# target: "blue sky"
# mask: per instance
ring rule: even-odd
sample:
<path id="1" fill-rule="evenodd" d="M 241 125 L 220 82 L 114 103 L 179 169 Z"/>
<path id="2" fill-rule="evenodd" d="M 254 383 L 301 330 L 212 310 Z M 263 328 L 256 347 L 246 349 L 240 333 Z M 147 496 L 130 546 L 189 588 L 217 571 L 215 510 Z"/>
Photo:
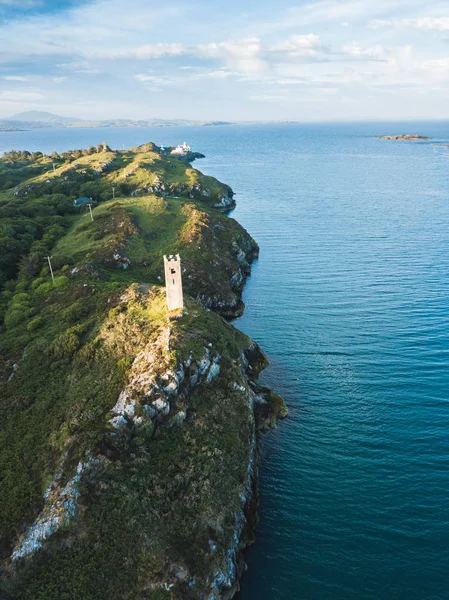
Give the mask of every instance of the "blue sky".
<path id="1" fill-rule="evenodd" d="M 44 110 L 81 118 L 180 118 L 234 120 L 298 120 L 302 121 L 384 119 L 449 118 L 449 4 L 447 0 L 316 0 L 263 2 L 254 0 L 164 0 L 86 0 L 82 1 L 0 0 L 0 118 L 25 110 Z"/>

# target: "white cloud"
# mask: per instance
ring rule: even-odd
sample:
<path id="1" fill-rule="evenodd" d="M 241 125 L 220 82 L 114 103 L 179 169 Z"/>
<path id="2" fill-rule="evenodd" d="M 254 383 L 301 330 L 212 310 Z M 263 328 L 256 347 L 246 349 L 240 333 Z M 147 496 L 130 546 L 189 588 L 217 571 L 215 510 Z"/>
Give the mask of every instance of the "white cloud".
<path id="1" fill-rule="evenodd" d="M 221 69 L 222 70 L 217 70 L 200 73 L 198 73 L 193 77 L 196 79 L 203 79 L 201 78 L 210 79 L 225 79 L 235 74 L 233 72 Z"/>
<path id="2" fill-rule="evenodd" d="M 380 60 L 384 60 L 387 55 L 387 51 L 381 45 L 377 45 L 373 47 L 363 48 L 356 42 L 352 42 L 352 44 L 343 47 L 343 53 L 355 58 L 365 59 Z"/>
<path id="3" fill-rule="evenodd" d="M 449 57 L 444 58 L 429 60 L 421 61 L 416 64 L 416 67 L 426 73 L 427 77 L 431 79 L 434 83 L 443 82 L 449 83 Z"/>
<path id="4" fill-rule="evenodd" d="M 315 34 L 309 34 L 307 35 L 295 35 L 284 41 L 274 45 L 269 49 L 273 52 L 277 52 L 286 53 L 291 56 L 314 57 L 320 56 L 330 51 L 329 47 L 324 44 L 319 36 Z"/>
<path id="5" fill-rule="evenodd" d="M 3 79 L 9 81 L 25 82 L 29 80 L 28 77 L 20 76 L 15 76 L 13 75 L 7 76 L 6 75 L 1 77 Z"/>
<path id="6" fill-rule="evenodd" d="M 179 6 L 161 6 L 147 0 L 128 0 L 124 11 L 123 0 L 93 0 L 87 4 L 83 2 L 65 11 L 48 14 L 23 15 L 0 25 L 0 55 L 35 55 L 48 56 L 55 55 L 90 58 L 95 54 L 99 57 L 113 57 L 117 54 L 126 55 L 127 50 L 142 46 L 141 53 L 150 52 L 152 46 L 159 46 L 151 43 L 145 51 L 145 41 L 152 37 L 159 35 L 161 28 L 169 23 L 173 26 L 185 9 Z"/>
<path id="7" fill-rule="evenodd" d="M 271 94 L 256 94 L 251 96 L 252 101 L 263 102 L 283 104 L 288 103 L 317 102 L 326 102 L 330 99 L 338 95 L 340 91 L 338 88 L 326 87 L 308 87 L 308 88 L 292 92 L 290 90 L 286 90 L 281 93 Z"/>
<path id="8" fill-rule="evenodd" d="M 265 32 L 272 32 L 324 23 L 335 22 L 344 24 L 370 20 L 393 10 L 411 10 L 416 6 L 422 6 L 422 0 L 377 0 L 317 0 L 293 7 L 276 19 L 258 24 L 253 28 L 260 35 Z"/>
<path id="9" fill-rule="evenodd" d="M 385 19 L 377 19 L 370 21 L 369 26 L 373 29 L 377 29 L 387 27 L 404 28 L 408 28 L 424 30 L 443 31 L 449 31 L 449 17 L 422 17 L 418 18 Z"/>
<path id="10" fill-rule="evenodd" d="M 166 82 L 167 80 L 168 79 L 152 75 L 142 74 L 136 74 L 135 76 L 134 74 L 134 79 L 140 82 L 145 83 L 154 83 L 158 84 Z"/>
<path id="11" fill-rule="evenodd" d="M 102 70 L 97 68 L 82 68 L 80 69 L 75 69 L 74 72 L 83 74 L 92 75 L 97 75 L 102 73 Z"/>
<path id="12" fill-rule="evenodd" d="M 157 43 L 153 44 L 147 44 L 125 50 L 113 50 L 105 52 L 97 52 L 94 56 L 108 58 L 127 58 L 150 59 L 154 59 L 161 58 L 165 56 L 179 56 L 188 52 L 188 48 L 182 44 L 176 43 Z"/>
<path id="13" fill-rule="evenodd" d="M 5 101 L 15 101 L 19 102 L 26 101 L 35 101 L 42 100 L 45 96 L 41 93 L 36 91 L 26 91 L 6 90 L 2 90 L 0 93 L 0 100 Z"/>
<path id="14" fill-rule="evenodd" d="M 218 43 L 199 44 L 195 49 L 199 56 L 210 58 L 217 58 L 223 60 L 226 66 L 230 69 L 244 75 L 250 76 L 262 73 L 267 70 L 267 63 L 263 60 L 262 53 L 263 50 L 260 38 L 249 38 L 247 39 L 226 41 Z"/>

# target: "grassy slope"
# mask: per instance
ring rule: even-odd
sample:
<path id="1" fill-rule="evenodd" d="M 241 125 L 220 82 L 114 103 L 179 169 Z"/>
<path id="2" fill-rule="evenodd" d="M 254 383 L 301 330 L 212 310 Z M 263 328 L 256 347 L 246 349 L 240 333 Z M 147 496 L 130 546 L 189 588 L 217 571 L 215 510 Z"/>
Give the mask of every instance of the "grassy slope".
<path id="1" fill-rule="evenodd" d="M 61 263 L 73 265 L 85 262 L 93 263 L 105 279 L 125 282 L 140 281 L 147 283 L 160 283 L 163 275 L 163 255 L 180 253 L 183 262 L 185 290 L 194 297 L 204 296 L 217 301 L 211 305 L 215 309 L 222 303 L 224 315 L 232 311 L 232 306 L 240 303 L 239 298 L 244 279 L 231 284 L 232 276 L 240 270 L 245 277 L 249 272 L 248 265 L 239 264 L 237 255 L 240 249 L 249 261 L 257 254 L 257 245 L 237 222 L 222 215 L 205 206 L 186 201 L 181 198 L 162 198 L 153 195 L 127 199 L 120 199 L 100 204 L 93 212 L 93 223 L 86 208 L 83 216 L 74 219 L 68 234 L 59 241 L 52 253 Z M 118 251 L 130 261 L 129 268 L 120 272 L 112 256 Z"/>

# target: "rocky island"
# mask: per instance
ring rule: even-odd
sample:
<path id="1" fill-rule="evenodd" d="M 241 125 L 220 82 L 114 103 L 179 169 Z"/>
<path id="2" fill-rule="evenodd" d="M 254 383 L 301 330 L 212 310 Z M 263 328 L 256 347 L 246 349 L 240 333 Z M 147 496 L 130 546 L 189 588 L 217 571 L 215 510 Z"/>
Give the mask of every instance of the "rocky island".
<path id="1" fill-rule="evenodd" d="M 243 550 L 253 542 L 257 511 L 258 436 L 287 414 L 282 398 L 257 383 L 257 375 L 268 363 L 258 345 L 228 322 L 243 312 L 242 289 L 258 250 L 257 244 L 236 221 L 222 213 L 234 205 L 232 188 L 198 172 L 187 162 L 150 143 L 130 150 L 114 151 L 105 145 L 48 156 L 38 152 L 8 152 L 0 161 L 0 216 L 2 228 L 0 266 L 0 414 L 0 597 L 16 600 L 99 600 L 230 599 L 239 588 Z M 182 255 L 185 308 L 176 315 L 167 313 L 163 283 L 163 254 Z M 82 196 L 91 199 L 92 217 L 87 206 L 73 201 Z"/>
<path id="2" fill-rule="evenodd" d="M 382 140 L 388 140 L 411 141 L 422 141 L 431 140 L 431 138 L 415 134 L 404 134 L 400 135 L 391 135 L 377 136 L 376 140 L 377 139 Z"/>

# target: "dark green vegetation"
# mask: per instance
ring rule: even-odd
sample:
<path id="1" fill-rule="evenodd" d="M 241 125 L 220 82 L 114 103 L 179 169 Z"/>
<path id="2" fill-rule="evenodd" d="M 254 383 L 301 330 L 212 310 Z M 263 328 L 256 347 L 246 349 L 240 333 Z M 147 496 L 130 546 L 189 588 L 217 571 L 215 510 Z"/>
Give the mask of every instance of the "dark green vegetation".
<path id="1" fill-rule="evenodd" d="M 267 364 L 257 345 L 205 306 L 231 317 L 243 310 L 239 295 L 258 247 L 242 227 L 213 208 L 224 196 L 233 197 L 230 189 L 178 159 L 164 155 L 152 144 L 129 151 L 92 150 L 51 157 L 12 153 L 0 161 L 0 174 L 14 183 L 1 193 L 2 258 L 5 262 L 1 300 L 2 326 L 0 333 L 0 555 L 4 591 L 21 600 L 100 600 L 105 599 L 219 598 L 235 591 L 240 548 L 245 545 L 245 517 L 251 509 L 255 434 L 253 403 L 260 405 L 263 424 L 273 424 L 275 414 L 283 415 L 283 401 L 264 389 L 258 397 L 247 380 Z M 187 310 L 176 319 L 168 320 L 162 283 L 162 254 L 181 253 Z M 73 198 L 87 194 L 95 200 L 92 222 L 87 209 L 73 209 Z M 53 283 L 43 256 L 51 253 L 55 276 Z M 29 533 L 32 523 L 38 534 Z M 125 403 L 117 409 L 119 396 Z"/>

